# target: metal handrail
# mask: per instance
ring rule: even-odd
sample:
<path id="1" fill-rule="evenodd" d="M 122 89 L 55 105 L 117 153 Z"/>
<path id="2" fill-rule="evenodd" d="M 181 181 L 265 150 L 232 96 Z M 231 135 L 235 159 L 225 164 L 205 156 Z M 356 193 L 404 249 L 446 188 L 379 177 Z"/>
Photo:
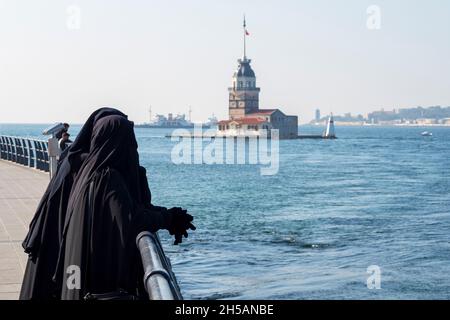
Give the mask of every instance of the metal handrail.
<path id="1" fill-rule="evenodd" d="M 11 161 L 25 166 L 48 172 L 50 168 L 48 152 L 48 144 L 46 141 L 21 137 L 0 135 L 0 159 Z"/>
<path id="2" fill-rule="evenodd" d="M 136 244 L 140 253 L 144 270 L 144 285 L 150 300 L 182 300 L 183 298 L 171 266 L 170 260 L 165 254 L 158 236 L 157 234 L 146 231 L 139 234 L 136 238 Z"/>

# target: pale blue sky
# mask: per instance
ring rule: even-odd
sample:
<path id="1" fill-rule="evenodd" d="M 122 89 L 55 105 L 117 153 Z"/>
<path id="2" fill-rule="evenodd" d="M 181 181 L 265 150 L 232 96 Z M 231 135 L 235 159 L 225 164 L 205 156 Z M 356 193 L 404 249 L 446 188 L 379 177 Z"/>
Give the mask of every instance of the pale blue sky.
<path id="1" fill-rule="evenodd" d="M 450 0 L 390 0 L 382 1 L 348 0 L 344 1 L 326 0 L 259 1 L 253 0 L 183 0 L 162 1 L 74 0 L 0 0 L 0 122 L 47 122 L 58 121 L 83 122 L 95 108 L 106 105 L 119 107 L 138 123 L 147 120 L 147 108 L 152 105 L 154 113 L 185 112 L 192 106 L 194 120 L 205 120 L 213 112 L 220 118 L 227 118 L 227 91 L 238 58 L 242 55 L 242 14 L 246 13 L 249 33 L 248 51 L 261 88 L 261 108 L 279 107 L 288 114 L 299 115 L 301 123 L 311 120 L 317 107 L 324 113 L 364 113 L 381 108 L 440 105 L 450 106 Z M 381 8 L 381 30 L 369 30 L 366 25 L 368 6 L 374 4 Z M 66 25 L 68 5 L 77 5 L 81 10 L 81 29 L 69 30 Z"/>

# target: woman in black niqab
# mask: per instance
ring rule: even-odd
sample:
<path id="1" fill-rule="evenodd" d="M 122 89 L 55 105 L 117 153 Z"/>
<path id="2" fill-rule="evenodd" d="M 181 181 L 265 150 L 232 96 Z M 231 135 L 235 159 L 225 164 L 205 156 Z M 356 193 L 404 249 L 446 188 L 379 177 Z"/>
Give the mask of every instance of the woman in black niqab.
<path id="1" fill-rule="evenodd" d="M 45 249 L 41 248 L 34 256 L 30 253 L 30 260 L 47 255 L 54 264 L 47 270 L 45 279 L 34 279 L 40 275 L 26 272 L 22 289 L 21 298 L 26 299 L 34 298 L 41 299 L 82 299 L 88 295 L 125 291 L 134 296 L 143 297 L 142 286 L 143 271 L 134 241 L 137 234 L 141 231 L 148 230 L 154 232 L 160 229 L 168 229 L 176 238 L 176 243 L 180 241 L 182 235 L 187 236 L 186 230 L 195 228 L 191 223 L 192 217 L 179 208 L 168 209 L 152 206 L 150 193 L 143 168 L 139 166 L 137 146 L 132 123 L 122 114 L 106 114 L 92 123 L 91 135 L 89 140 L 84 139 L 81 155 L 76 171 L 61 178 L 61 193 L 68 193 L 66 205 L 61 201 L 57 210 L 58 214 L 65 217 L 58 219 L 57 245 L 49 246 Z M 80 287 L 68 285 L 69 270 L 73 270 L 73 265 L 80 269 Z M 47 234 L 56 232 L 45 227 L 41 232 L 41 238 Z M 33 290 L 27 290 L 29 281 L 34 284 Z M 74 151 L 71 146 L 65 159 Z M 59 169 L 57 176 L 64 167 L 64 161 Z M 51 292 L 43 287 L 50 284 Z M 66 182 L 70 187 L 65 188 Z"/>
<path id="2" fill-rule="evenodd" d="M 73 183 L 73 179 L 77 174 L 84 160 L 89 152 L 92 131 L 98 120 L 110 115 L 118 115 L 126 117 L 122 112 L 112 108 L 100 108 L 90 116 L 80 131 L 72 145 L 62 155 L 57 172 L 50 182 L 40 202 L 30 225 L 28 234 L 22 244 L 24 251 L 29 255 L 19 299 L 54 299 L 59 297 L 58 289 L 52 280 L 55 270 L 62 237 L 62 230 L 64 225 L 67 205 Z"/>

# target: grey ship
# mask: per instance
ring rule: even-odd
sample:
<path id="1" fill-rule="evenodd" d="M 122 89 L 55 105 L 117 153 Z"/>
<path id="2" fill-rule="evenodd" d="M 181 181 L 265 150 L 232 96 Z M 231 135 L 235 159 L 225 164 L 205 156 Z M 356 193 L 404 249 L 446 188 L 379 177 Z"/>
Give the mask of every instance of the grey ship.
<path id="1" fill-rule="evenodd" d="M 163 115 L 156 115 L 156 119 L 152 120 L 148 123 L 138 124 L 134 127 L 141 128 L 188 128 L 186 129 L 194 128 L 194 123 L 186 119 L 185 114 L 178 114 L 174 117 L 172 113 L 169 113 L 167 117 Z M 202 129 L 208 129 L 217 126 L 217 118 L 213 115 L 209 117 L 207 122 L 202 124 Z M 151 117 L 151 110 L 150 112 L 150 119 Z"/>
<path id="2" fill-rule="evenodd" d="M 186 120 L 185 114 L 173 116 L 170 112 L 167 117 L 163 115 L 156 115 L 156 119 L 148 123 L 137 125 L 134 127 L 143 128 L 193 128 L 195 124 L 190 121 Z"/>

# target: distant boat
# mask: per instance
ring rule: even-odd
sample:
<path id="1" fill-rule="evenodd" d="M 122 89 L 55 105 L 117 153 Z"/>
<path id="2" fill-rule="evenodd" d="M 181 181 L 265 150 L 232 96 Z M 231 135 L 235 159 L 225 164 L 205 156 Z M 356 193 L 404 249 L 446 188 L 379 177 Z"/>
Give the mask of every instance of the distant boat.
<path id="1" fill-rule="evenodd" d="M 180 115 L 173 116 L 173 114 L 169 113 L 167 117 L 162 115 L 157 115 L 155 120 L 148 123 L 137 125 L 134 127 L 143 128 L 193 128 L 195 124 L 187 120 L 184 114 Z"/>
<path id="2" fill-rule="evenodd" d="M 420 134 L 423 136 L 433 136 L 433 134 L 431 132 L 425 131 Z"/>
<path id="3" fill-rule="evenodd" d="M 205 128 L 209 128 L 216 127 L 218 123 L 218 121 L 217 117 L 213 116 L 215 115 L 213 113 L 212 116 L 208 118 L 208 121 L 202 125 L 204 129 Z"/>

